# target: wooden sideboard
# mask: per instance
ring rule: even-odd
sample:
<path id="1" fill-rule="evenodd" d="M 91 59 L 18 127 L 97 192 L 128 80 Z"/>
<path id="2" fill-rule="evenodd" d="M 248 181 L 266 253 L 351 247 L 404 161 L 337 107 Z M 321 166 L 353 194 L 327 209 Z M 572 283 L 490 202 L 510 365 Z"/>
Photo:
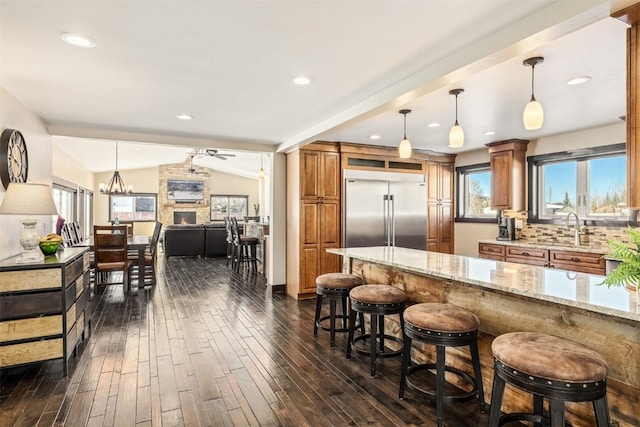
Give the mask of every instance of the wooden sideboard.
<path id="1" fill-rule="evenodd" d="M 90 302 L 89 248 L 68 248 L 54 255 L 46 257 L 43 262 L 24 264 L 16 263 L 16 257 L 0 261 L 0 368 L 62 358 L 65 377 L 68 372 L 68 360 L 75 352 L 76 345 L 82 340 L 88 337 L 90 330 L 92 306 Z"/>

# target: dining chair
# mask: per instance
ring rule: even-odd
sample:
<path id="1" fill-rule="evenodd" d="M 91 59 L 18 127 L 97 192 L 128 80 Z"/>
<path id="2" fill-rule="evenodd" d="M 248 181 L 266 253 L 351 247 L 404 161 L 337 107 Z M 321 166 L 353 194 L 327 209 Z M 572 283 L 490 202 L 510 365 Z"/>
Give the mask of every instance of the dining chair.
<path id="1" fill-rule="evenodd" d="M 74 221 L 70 223 L 71 233 L 72 231 L 72 236 L 74 239 L 74 244 L 76 244 L 83 240 L 84 240 L 84 236 L 80 226 L 78 222 Z"/>
<path id="2" fill-rule="evenodd" d="M 234 236 L 232 230 L 232 223 L 230 217 L 226 216 L 228 217 L 224 217 L 226 232 L 227 251 L 226 252 L 226 266 L 228 266 L 231 260 L 232 268 L 235 267 L 235 249 Z"/>
<path id="3" fill-rule="evenodd" d="M 127 227 L 127 235 L 129 236 L 133 236 L 133 231 L 134 221 L 126 221 L 120 220 L 118 225 L 126 225 Z M 112 225 L 116 225 L 115 222 L 116 221 L 110 221 L 108 222 Z"/>
<path id="4" fill-rule="evenodd" d="M 129 270 L 129 277 L 130 281 L 135 279 L 138 283 L 138 287 L 145 286 L 147 282 L 153 287 L 156 283 L 156 272 L 157 252 L 157 248 L 162 225 L 160 222 L 156 222 L 155 224 L 153 233 L 149 243 L 149 247 L 145 251 L 145 257 L 144 262 L 145 268 L 144 277 L 140 277 L 138 254 L 133 257 L 129 256 L 131 263 Z"/>
<path id="5" fill-rule="evenodd" d="M 67 247 L 72 247 L 75 243 L 74 244 L 74 239 L 72 236 L 69 224 L 65 223 L 62 227 L 61 232 L 62 237 L 64 246 Z"/>
<path id="6" fill-rule="evenodd" d="M 95 286 L 117 284 L 123 283 L 124 293 L 128 292 L 129 286 L 129 268 L 132 262 L 128 259 L 127 238 L 127 226 L 103 226 L 95 225 L 93 229 L 93 246 L 95 269 Z M 105 280 L 110 276 L 112 280 L 114 275 L 109 273 L 119 272 L 122 271 L 122 281 L 114 282 Z"/>

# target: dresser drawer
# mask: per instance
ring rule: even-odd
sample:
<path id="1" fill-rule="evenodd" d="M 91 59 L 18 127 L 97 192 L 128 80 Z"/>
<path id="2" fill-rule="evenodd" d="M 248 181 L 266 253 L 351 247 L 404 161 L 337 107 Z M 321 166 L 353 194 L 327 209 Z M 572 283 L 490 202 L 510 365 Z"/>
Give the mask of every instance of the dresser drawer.
<path id="1" fill-rule="evenodd" d="M 48 316 L 33 318 L 15 320 L 11 320 L 0 322 L 0 342 L 16 341 L 40 337 L 43 336 L 60 335 L 62 332 L 62 315 Z M 0 352 L 4 351 L 5 347 L 0 347 Z"/>
<path id="2" fill-rule="evenodd" d="M 63 358 L 63 339 L 56 339 L 44 340 L 32 342 L 9 345 L 0 347 L 0 367 L 9 366 L 59 358 Z"/>
<path id="3" fill-rule="evenodd" d="M 58 268 L 51 268 L 49 269 L 40 269 L 26 270 L 8 271 L 0 272 L 0 292 L 11 292 L 55 288 L 60 289 L 62 278 L 62 270 Z"/>
<path id="4" fill-rule="evenodd" d="M 79 257 L 71 263 L 65 267 L 65 287 L 67 286 L 80 277 L 85 270 L 84 265 L 84 257 Z"/>
<path id="5" fill-rule="evenodd" d="M 54 292 L 42 292 L 30 294 L 16 294 L 0 295 L 0 320 L 13 319 L 23 317 L 31 317 L 61 313 L 61 298 L 62 294 L 59 290 Z"/>

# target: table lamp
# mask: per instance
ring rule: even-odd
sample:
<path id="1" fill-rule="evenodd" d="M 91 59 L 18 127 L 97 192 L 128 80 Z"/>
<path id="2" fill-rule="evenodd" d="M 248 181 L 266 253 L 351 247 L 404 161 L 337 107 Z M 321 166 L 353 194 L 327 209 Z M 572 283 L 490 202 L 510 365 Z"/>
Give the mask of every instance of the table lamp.
<path id="1" fill-rule="evenodd" d="M 20 243 L 25 251 L 16 260 L 17 263 L 41 262 L 44 258 L 43 254 L 39 249 L 39 245 L 40 237 L 36 230 L 37 220 L 31 217 L 33 215 L 57 215 L 57 209 L 54 203 L 50 186 L 45 184 L 25 183 L 10 183 L 0 206 L 0 214 L 17 215 L 27 215 L 27 218 L 21 221 L 23 225 L 23 232 L 20 238 Z"/>

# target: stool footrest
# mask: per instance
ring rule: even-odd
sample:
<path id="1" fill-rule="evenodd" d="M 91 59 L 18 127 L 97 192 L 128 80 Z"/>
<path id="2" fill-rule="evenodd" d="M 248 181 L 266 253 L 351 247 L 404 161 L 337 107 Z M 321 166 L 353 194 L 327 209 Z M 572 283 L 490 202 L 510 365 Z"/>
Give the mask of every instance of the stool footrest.
<path id="1" fill-rule="evenodd" d="M 395 336 L 384 334 L 384 340 L 390 340 L 402 345 L 398 350 L 393 350 L 388 352 L 382 351 L 376 351 L 376 357 L 388 358 L 389 357 L 394 357 L 402 355 L 403 349 L 402 347 L 404 341 L 400 338 Z M 364 349 L 360 347 L 356 346 L 356 342 L 365 340 L 371 338 L 371 335 L 369 333 L 352 338 L 353 340 L 351 344 L 351 348 L 360 354 L 367 355 L 371 355 L 370 349 Z M 378 334 L 378 338 L 382 337 Z"/>
<path id="2" fill-rule="evenodd" d="M 549 419 L 543 416 L 530 413 L 512 413 L 501 416 L 499 420 L 498 426 L 502 426 L 508 423 L 519 421 L 527 421 L 535 423 L 545 423 L 545 425 L 549 425 Z"/>
<path id="3" fill-rule="evenodd" d="M 316 323 L 319 328 L 326 331 L 330 331 L 331 330 L 329 326 L 323 326 L 322 322 L 330 319 L 332 317 L 329 315 L 325 315 L 327 316 L 320 317 Z M 335 316 L 336 322 L 338 319 L 342 319 L 344 321 L 348 321 L 349 317 L 346 315 L 336 314 Z M 346 327 L 344 328 L 335 328 L 334 332 L 348 332 L 350 328 Z"/>
<path id="4" fill-rule="evenodd" d="M 469 391 L 454 395 L 448 395 L 444 394 L 442 398 L 454 401 L 459 401 L 461 402 L 473 399 L 478 395 L 478 386 L 473 378 L 467 373 L 454 367 L 449 366 L 445 366 L 445 371 L 453 374 L 461 378 L 473 388 Z M 421 364 L 408 367 L 405 382 L 408 387 L 409 388 L 422 394 L 435 399 L 436 398 L 435 385 L 434 386 L 434 391 L 430 391 L 416 385 L 411 379 L 412 375 L 421 371 L 425 371 L 436 370 L 436 364 Z M 434 383 L 435 381 L 435 373 L 434 375 Z"/>

